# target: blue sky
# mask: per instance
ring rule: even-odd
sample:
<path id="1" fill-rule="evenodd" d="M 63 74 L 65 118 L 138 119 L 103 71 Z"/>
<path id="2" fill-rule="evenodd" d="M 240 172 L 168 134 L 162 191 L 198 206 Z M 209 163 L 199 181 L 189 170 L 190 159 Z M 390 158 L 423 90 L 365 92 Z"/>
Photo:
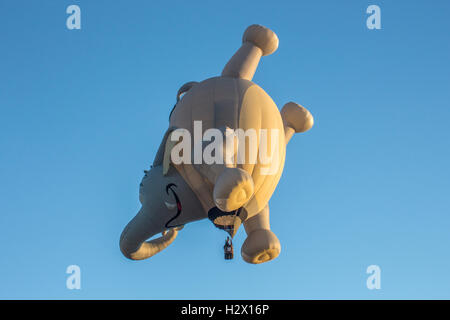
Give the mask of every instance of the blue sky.
<path id="1" fill-rule="evenodd" d="M 337 299 L 450 298 L 450 125 L 449 3 L 445 1 L 123 1 L 20 1 L 4 0 L 0 2 L 0 222 L 0 298 L 121 299 Z M 118 246 L 120 233 L 139 208 L 138 187 L 144 171 L 153 160 L 168 121 L 178 88 L 187 81 L 200 81 L 218 74 L 239 45 L 244 29 L 255 22 L 275 30 L 281 42 L 277 52 L 262 59 L 253 81 L 263 87 L 280 107 L 291 99 L 307 107 L 315 117 L 315 128 L 303 135 L 297 135 L 289 142 L 284 174 L 270 202 L 272 229 L 281 241 L 282 252 L 278 259 L 264 265 L 247 265 L 238 254 L 232 262 L 223 261 L 222 246 L 226 235 L 206 220 L 187 225 L 170 248 L 149 260 L 134 262 L 123 257 Z M 73 3 L 81 7 L 82 30 L 66 29 L 66 8 Z M 366 289 L 366 268 L 373 263 L 381 267 L 381 290 Z M 75 264 L 81 267 L 81 290 L 66 289 L 66 267 Z M 382 30 L 368 30 L 366 8 L 371 4 L 380 5 Z M 243 227 L 234 239 L 237 253 L 246 237 Z"/>

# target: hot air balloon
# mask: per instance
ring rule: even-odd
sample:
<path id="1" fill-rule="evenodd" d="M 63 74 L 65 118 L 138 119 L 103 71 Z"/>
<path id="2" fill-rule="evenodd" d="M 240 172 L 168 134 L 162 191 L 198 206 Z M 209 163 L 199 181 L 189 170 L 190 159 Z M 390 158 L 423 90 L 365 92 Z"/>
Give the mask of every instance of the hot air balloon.
<path id="1" fill-rule="evenodd" d="M 281 250 L 280 242 L 270 228 L 268 203 L 279 181 L 283 170 L 286 152 L 286 145 L 294 133 L 305 132 L 313 126 L 313 117 L 307 109 L 294 102 L 287 102 L 280 111 L 269 95 L 252 80 L 261 57 L 272 54 L 278 47 L 278 37 L 272 30 L 259 25 L 251 25 L 244 33 L 241 46 L 225 66 L 221 75 L 199 82 L 189 81 L 177 91 L 176 103 L 169 116 L 169 124 L 150 170 L 146 172 L 140 186 L 139 197 L 142 206 L 138 213 L 126 226 L 120 238 L 120 249 L 127 258 L 138 260 L 149 258 L 169 246 L 186 223 L 207 218 L 217 227 L 227 232 L 232 238 L 243 223 L 247 237 L 241 248 L 241 255 L 246 262 L 256 264 L 269 261 L 277 257 Z M 205 161 L 205 153 L 209 155 L 222 161 Z M 163 233 L 157 239 L 147 240 L 159 233 Z M 216 142 L 222 139 L 222 144 Z"/>

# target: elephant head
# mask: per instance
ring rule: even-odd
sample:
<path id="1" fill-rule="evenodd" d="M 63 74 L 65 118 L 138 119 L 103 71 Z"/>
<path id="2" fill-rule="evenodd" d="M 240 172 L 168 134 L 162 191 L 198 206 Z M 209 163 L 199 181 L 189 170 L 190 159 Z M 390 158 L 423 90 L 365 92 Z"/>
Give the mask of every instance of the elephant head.
<path id="1" fill-rule="evenodd" d="M 205 214 L 200 202 L 189 186 L 177 171 L 172 167 L 165 168 L 164 161 L 164 151 L 168 134 L 167 132 L 151 169 L 146 171 L 141 183 L 139 193 L 139 199 L 142 205 L 138 213 L 128 224 L 123 231 L 120 238 L 120 248 L 122 252 L 127 258 L 135 260 L 140 260 L 148 258 L 156 254 L 164 249 L 172 243 L 176 237 L 178 232 L 186 223 L 205 218 Z M 146 241 L 150 238 L 159 233 L 163 233 L 160 237 L 152 240 Z"/>

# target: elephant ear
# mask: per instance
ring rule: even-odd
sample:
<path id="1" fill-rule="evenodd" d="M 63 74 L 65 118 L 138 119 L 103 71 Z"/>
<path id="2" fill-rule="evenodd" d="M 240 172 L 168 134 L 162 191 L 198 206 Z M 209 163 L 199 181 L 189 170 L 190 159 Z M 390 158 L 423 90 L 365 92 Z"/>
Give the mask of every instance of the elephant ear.
<path id="1" fill-rule="evenodd" d="M 179 143 L 176 141 L 171 141 L 171 139 L 169 139 L 170 135 L 176 128 L 177 127 L 169 127 L 165 133 L 161 143 L 154 160 L 153 165 L 154 166 L 164 165 L 163 166 L 163 174 L 166 175 L 169 169 L 170 165 L 170 157 L 171 151 L 173 147 L 176 143 Z"/>

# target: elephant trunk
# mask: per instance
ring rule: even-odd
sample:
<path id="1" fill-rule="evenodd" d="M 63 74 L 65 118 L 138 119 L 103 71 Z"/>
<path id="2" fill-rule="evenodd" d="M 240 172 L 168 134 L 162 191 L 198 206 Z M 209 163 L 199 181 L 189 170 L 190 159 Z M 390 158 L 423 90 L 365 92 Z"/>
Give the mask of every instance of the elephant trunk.
<path id="1" fill-rule="evenodd" d="M 152 224 L 149 220 L 146 215 L 142 214 L 142 208 L 137 215 L 130 221 L 123 231 L 120 238 L 120 248 L 125 257 L 134 260 L 142 260 L 150 257 L 160 252 L 170 245 L 175 239 L 178 233 L 178 230 L 174 228 L 163 232 L 161 237 L 149 241 L 145 241 L 160 231 L 151 228 Z"/>

